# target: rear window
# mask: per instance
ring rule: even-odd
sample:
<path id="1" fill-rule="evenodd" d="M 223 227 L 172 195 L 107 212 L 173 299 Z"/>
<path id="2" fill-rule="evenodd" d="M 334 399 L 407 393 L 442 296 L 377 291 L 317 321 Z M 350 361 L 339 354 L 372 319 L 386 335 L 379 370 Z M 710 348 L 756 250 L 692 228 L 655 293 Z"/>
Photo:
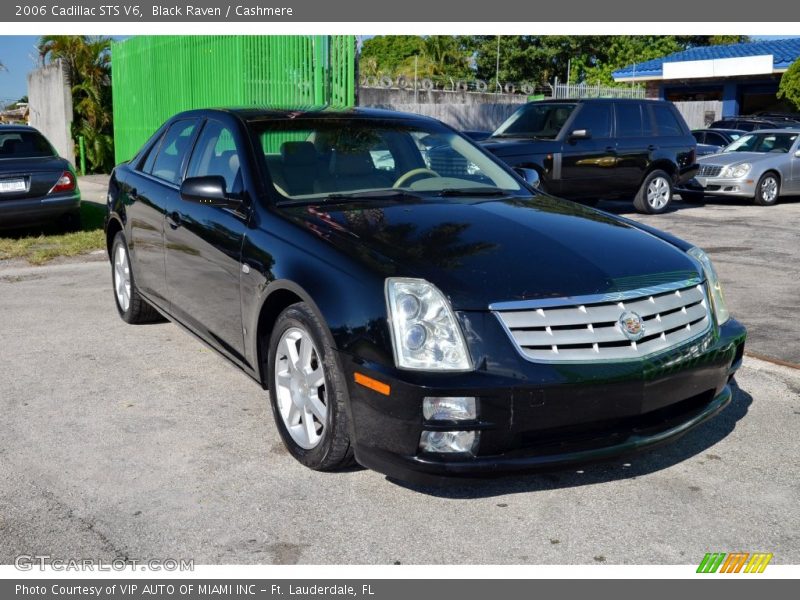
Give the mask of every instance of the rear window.
<path id="1" fill-rule="evenodd" d="M 55 152 L 49 143 L 42 135 L 35 131 L 12 131 L 10 132 L 0 132 L 0 159 L 9 158 L 24 158 L 47 157 L 56 156 Z"/>
<path id="2" fill-rule="evenodd" d="M 683 130 L 674 113 L 668 106 L 659 104 L 652 105 L 653 113 L 659 135 L 666 136 L 679 136 L 684 134 Z"/>

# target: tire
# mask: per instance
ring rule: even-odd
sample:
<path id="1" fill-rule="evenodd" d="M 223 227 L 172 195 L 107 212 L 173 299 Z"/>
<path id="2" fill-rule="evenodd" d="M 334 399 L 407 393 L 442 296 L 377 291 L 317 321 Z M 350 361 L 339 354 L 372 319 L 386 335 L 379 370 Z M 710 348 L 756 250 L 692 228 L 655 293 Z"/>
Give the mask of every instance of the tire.
<path id="1" fill-rule="evenodd" d="M 778 202 L 780 194 L 780 180 L 777 174 L 773 172 L 766 172 L 759 180 L 756 189 L 754 200 L 757 205 L 764 206 L 770 206 L 774 205 Z"/>
<path id="2" fill-rule="evenodd" d="M 126 240 L 121 230 L 114 238 L 111 255 L 112 289 L 116 306 L 121 318 L 129 324 L 137 324 L 157 322 L 163 320 L 159 312 L 142 298 L 136 289 L 134 275 L 130 262 Z"/>
<path id="3" fill-rule="evenodd" d="M 338 358 L 332 350 L 333 341 L 326 327 L 305 303 L 297 303 L 287 307 L 279 316 L 269 338 L 267 373 L 270 401 L 276 425 L 284 444 L 292 456 L 302 464 L 314 470 L 333 471 L 348 467 L 354 463 L 346 409 L 347 389 Z"/>
<path id="4" fill-rule="evenodd" d="M 698 204 L 703 203 L 705 199 L 705 194 L 700 192 L 680 192 L 680 196 L 683 201 L 687 203 Z"/>
<path id="5" fill-rule="evenodd" d="M 634 199 L 634 206 L 638 212 L 646 214 L 659 214 L 664 212 L 668 207 L 671 201 L 673 190 L 672 178 L 665 172 L 661 170 L 654 170 L 646 176 L 641 186 Z"/>

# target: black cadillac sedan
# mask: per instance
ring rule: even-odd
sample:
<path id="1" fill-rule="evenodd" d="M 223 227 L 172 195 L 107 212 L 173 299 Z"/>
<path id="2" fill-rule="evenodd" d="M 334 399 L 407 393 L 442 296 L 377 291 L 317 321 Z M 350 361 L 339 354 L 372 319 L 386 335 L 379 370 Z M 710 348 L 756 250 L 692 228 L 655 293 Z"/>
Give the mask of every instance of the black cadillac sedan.
<path id="1" fill-rule="evenodd" d="M 0 125 L 0 229 L 60 220 L 70 226 L 79 224 L 80 196 L 76 175 L 68 160 L 60 157 L 45 137 L 34 128 L 18 125 Z"/>
<path id="2" fill-rule="evenodd" d="M 330 470 L 357 463 L 400 478 L 423 481 L 444 476 L 478 476 L 603 458 L 645 448 L 675 438 L 724 409 L 732 397 L 729 383 L 742 359 L 746 330 L 729 315 L 715 271 L 705 252 L 668 234 L 625 219 L 539 193 L 520 176 L 451 128 L 429 118 L 363 109 L 287 111 L 244 109 L 188 111 L 172 118 L 157 131 L 134 158 L 114 169 L 108 193 L 107 236 L 115 303 L 122 319 L 132 324 L 165 317 L 189 331 L 267 389 L 278 430 L 291 455 L 311 469 Z"/>

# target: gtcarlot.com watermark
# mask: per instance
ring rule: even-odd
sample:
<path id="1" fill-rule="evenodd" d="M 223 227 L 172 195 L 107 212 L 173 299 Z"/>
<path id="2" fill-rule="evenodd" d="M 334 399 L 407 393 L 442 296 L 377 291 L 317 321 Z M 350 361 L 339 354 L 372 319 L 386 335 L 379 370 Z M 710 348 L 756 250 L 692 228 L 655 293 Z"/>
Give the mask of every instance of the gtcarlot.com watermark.
<path id="1" fill-rule="evenodd" d="M 115 558 L 110 560 L 94 558 L 61 558 L 48 555 L 37 555 L 23 554 L 15 557 L 14 565 L 17 570 L 24 571 L 38 570 L 63 571 L 95 571 L 99 572 L 124 571 L 163 571 L 167 572 L 182 571 L 194 571 L 194 560 L 169 558 L 163 559 L 149 559 L 143 560 L 127 558 Z"/>

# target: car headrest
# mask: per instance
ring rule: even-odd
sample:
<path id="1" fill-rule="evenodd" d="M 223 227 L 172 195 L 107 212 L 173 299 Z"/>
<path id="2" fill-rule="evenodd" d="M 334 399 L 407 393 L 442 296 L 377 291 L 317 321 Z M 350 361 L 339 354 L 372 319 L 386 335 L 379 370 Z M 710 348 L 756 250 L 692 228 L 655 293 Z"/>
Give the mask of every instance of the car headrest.
<path id="1" fill-rule="evenodd" d="M 337 152 L 332 155 L 330 165 L 330 173 L 333 175 L 347 176 L 356 175 L 363 175 L 372 173 L 376 170 L 370 154 L 366 152 L 344 153 Z"/>
<path id="2" fill-rule="evenodd" d="M 314 164 L 317 159 L 317 151 L 312 142 L 307 142 L 289 141 L 282 144 L 280 150 L 284 164 L 288 166 L 308 166 Z"/>

